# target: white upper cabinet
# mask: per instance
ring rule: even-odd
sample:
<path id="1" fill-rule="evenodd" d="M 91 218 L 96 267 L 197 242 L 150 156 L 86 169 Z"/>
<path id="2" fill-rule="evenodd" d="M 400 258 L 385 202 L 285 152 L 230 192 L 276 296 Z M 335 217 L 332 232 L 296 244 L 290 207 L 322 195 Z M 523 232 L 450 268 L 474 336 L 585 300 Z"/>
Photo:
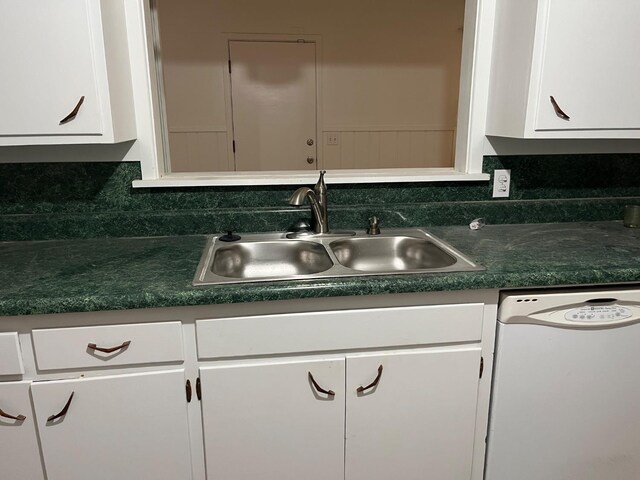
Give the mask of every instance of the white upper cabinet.
<path id="1" fill-rule="evenodd" d="M 640 138 L 640 56 L 635 53 L 636 45 L 640 44 L 640 2 L 632 0 L 526 0 L 515 2 L 511 0 L 497 0 L 496 24 L 487 135 L 527 138 Z"/>
<path id="2" fill-rule="evenodd" d="M 124 5 L 123 0 L 49 0 L 45 2 L 18 0 L 0 0 L 0 63 L 3 73 L 0 77 L 0 145 L 115 143 L 135 139 L 136 133 Z"/>

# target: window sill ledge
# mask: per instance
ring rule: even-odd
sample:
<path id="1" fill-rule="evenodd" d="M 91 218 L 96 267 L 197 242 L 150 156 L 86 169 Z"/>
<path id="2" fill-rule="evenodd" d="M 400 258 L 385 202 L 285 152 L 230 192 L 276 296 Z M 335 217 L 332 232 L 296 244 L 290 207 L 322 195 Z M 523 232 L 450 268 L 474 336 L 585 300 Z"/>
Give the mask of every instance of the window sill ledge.
<path id="1" fill-rule="evenodd" d="M 304 185 L 316 183 L 318 176 L 318 171 L 308 171 L 276 172 L 234 172 L 172 174 L 156 179 L 133 180 L 133 188 L 152 188 L 222 186 L 290 185 Z M 436 169 L 385 169 L 364 171 L 358 170 L 328 170 L 325 179 L 327 184 L 403 183 L 428 182 L 453 182 L 490 181 L 490 175 L 485 173 L 465 173 L 446 168 Z"/>

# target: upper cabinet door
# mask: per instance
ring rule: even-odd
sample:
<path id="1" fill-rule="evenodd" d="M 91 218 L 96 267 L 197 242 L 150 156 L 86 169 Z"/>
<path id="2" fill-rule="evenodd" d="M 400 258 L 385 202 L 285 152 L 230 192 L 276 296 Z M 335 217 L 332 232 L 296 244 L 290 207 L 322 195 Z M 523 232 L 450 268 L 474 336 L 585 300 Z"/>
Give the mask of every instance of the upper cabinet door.
<path id="1" fill-rule="evenodd" d="M 48 480 L 108 480 L 121 479 L 188 480 L 192 479 L 184 370 L 173 370 L 149 373 L 42 382 L 35 382 L 31 387 L 46 472 Z"/>
<path id="2" fill-rule="evenodd" d="M 542 2 L 540 14 L 546 16 L 536 130 L 613 129 L 640 129 L 640 56 L 637 49 L 640 42 L 640 2 L 636 0 L 555 0 Z M 557 113 L 550 99 L 552 95 L 560 108 L 570 119 L 566 119 Z"/>
<path id="3" fill-rule="evenodd" d="M 246 480 L 250 479 L 271 480 L 296 479 L 315 480 L 342 479 L 344 474 L 344 410 L 345 406 L 344 387 L 344 358 L 312 361 L 278 361 L 205 367 L 200 370 L 206 463 L 208 480 Z M 320 389 L 333 392 L 324 394 Z"/>
<path id="4" fill-rule="evenodd" d="M 423 480 L 427 478 L 441 480 L 467 480 L 471 478 L 480 360 L 480 347 L 465 347 L 453 349 L 438 349 L 396 353 L 351 355 L 347 357 L 346 437 L 345 480 Z"/>
<path id="5" fill-rule="evenodd" d="M 486 135 L 520 138 L 564 138 L 569 139 L 640 138 L 640 57 L 637 53 L 637 47 L 640 43 L 640 1 L 634 0 L 496 0 L 495 29 Z"/>
<path id="6" fill-rule="evenodd" d="M 124 5 L 122 0 L 101 1 L 97 0 L 49 0 L 45 2 L 18 0 L 0 0 L 0 63 L 3 73 L 0 77 L 0 145 L 58 144 L 67 143 L 112 143 L 135 138 L 135 116 L 133 105 Z"/>

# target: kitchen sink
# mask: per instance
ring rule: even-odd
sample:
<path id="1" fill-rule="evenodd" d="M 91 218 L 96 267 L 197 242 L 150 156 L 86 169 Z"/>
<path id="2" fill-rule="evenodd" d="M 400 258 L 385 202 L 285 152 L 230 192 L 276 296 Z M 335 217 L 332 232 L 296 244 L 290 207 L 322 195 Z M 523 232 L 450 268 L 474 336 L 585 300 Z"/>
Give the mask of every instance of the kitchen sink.
<path id="1" fill-rule="evenodd" d="M 246 279 L 264 279 L 314 274 L 325 271 L 333 266 L 333 262 L 323 245 L 314 242 L 294 240 L 286 241 L 260 241 L 244 243 L 233 243 L 221 244 L 214 252 L 210 270 L 218 276 L 231 278 Z"/>
<path id="2" fill-rule="evenodd" d="M 375 236 L 360 232 L 348 237 L 338 234 L 309 235 L 303 238 L 288 239 L 285 233 L 255 234 L 243 235 L 240 241 L 223 243 L 218 236 L 209 237 L 193 282 L 194 286 L 239 283 L 376 275 L 459 272 L 484 270 L 484 268 L 441 240 L 421 229 L 404 229 L 400 230 L 387 230 L 383 234 Z"/>
<path id="3" fill-rule="evenodd" d="M 367 272 L 395 272 L 439 269 L 454 265 L 457 261 L 455 257 L 444 250 L 428 239 L 405 236 L 393 236 L 377 237 L 351 238 L 334 241 L 328 245 L 340 264 L 353 270 Z"/>

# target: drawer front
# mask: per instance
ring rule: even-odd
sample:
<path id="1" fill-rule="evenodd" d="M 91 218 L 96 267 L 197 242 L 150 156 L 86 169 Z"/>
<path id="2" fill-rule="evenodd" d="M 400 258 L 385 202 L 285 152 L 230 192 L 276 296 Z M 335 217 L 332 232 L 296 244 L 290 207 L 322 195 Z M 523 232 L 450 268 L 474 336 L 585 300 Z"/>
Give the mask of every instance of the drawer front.
<path id="1" fill-rule="evenodd" d="M 465 304 L 461 305 L 427 306 L 287 314 L 200 320 L 196 322 L 198 354 L 200 359 L 215 358 L 361 349 L 481 341 L 483 304 Z"/>
<path id="2" fill-rule="evenodd" d="M 140 324 L 34 330 L 32 334 L 37 365 L 40 371 L 76 368 L 89 368 L 173 362 L 182 362 L 184 359 L 181 322 L 176 322 Z"/>
<path id="3" fill-rule="evenodd" d="M 20 375 L 24 374 L 24 368 L 18 336 L 17 332 L 10 332 L 8 333 L 0 333 L 0 376 L 16 375 Z"/>

